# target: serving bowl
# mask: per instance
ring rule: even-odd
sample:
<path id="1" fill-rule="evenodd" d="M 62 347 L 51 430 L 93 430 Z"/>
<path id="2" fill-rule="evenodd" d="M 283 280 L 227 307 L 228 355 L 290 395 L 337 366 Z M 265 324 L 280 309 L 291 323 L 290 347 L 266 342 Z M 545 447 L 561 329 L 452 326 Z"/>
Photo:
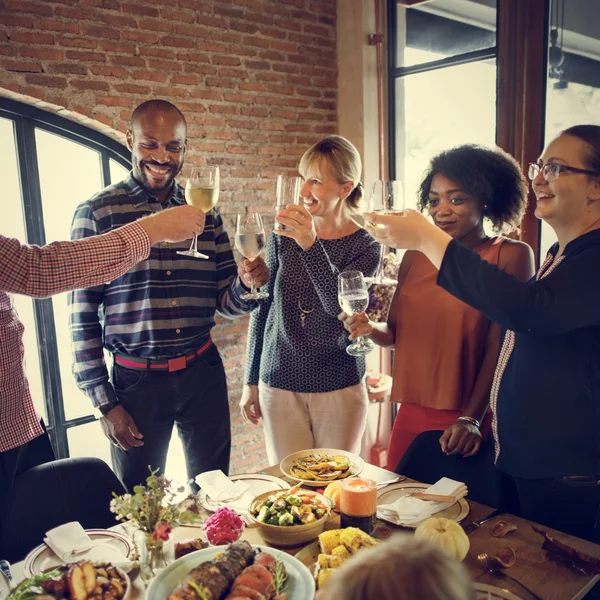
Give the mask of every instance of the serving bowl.
<path id="1" fill-rule="evenodd" d="M 252 524 L 256 526 L 261 536 L 266 543 L 278 546 L 293 546 L 302 544 L 315 539 L 322 533 L 329 518 L 332 507 L 332 501 L 321 494 L 311 491 L 301 489 L 300 494 L 303 492 L 309 494 L 320 501 L 326 508 L 325 514 L 321 517 L 309 523 L 285 526 L 273 525 L 261 522 L 250 512 L 250 507 L 256 503 L 263 501 L 276 492 L 266 492 L 255 497 L 249 507 L 248 516 Z"/>

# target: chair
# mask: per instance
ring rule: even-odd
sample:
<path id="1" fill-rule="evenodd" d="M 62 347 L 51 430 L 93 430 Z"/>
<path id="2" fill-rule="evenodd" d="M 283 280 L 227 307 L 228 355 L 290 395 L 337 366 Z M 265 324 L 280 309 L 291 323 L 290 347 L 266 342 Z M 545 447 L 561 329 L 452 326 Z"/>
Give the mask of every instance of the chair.
<path id="1" fill-rule="evenodd" d="M 96 458 L 73 458 L 53 461 L 30 469 L 19 475 L 15 482 L 13 493 L 9 499 L 6 514 L 1 516 L 0 543 L 0 557 L 15 562 L 23 559 L 33 548 L 42 543 L 46 531 L 64 523 L 72 521 L 79 521 L 83 528 L 107 528 L 116 524 L 115 515 L 109 511 L 113 492 L 120 494 L 126 493 L 123 485 L 107 464 Z"/>
<path id="2" fill-rule="evenodd" d="M 396 467 L 395 472 L 420 482 L 433 484 L 442 477 L 448 477 L 455 480 L 465 482 L 469 490 L 468 497 L 477 502 L 494 507 L 498 507 L 500 501 L 499 484 L 494 464 L 494 443 L 491 434 L 482 445 L 478 453 L 474 457 L 464 458 L 459 455 L 447 456 L 441 452 L 439 440 L 444 431 L 434 431 L 422 432 L 416 437 L 407 450 Z"/>

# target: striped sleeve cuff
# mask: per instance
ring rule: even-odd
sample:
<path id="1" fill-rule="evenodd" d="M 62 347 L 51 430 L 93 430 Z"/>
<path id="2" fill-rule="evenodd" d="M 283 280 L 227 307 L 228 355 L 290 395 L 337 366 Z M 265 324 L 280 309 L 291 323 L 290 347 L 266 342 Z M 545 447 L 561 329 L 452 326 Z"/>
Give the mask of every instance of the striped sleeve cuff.
<path id="1" fill-rule="evenodd" d="M 133 262 L 134 264 L 149 257 L 151 247 L 149 237 L 143 227 L 138 222 L 134 222 L 117 229 L 116 231 L 122 238 L 127 246 Z"/>

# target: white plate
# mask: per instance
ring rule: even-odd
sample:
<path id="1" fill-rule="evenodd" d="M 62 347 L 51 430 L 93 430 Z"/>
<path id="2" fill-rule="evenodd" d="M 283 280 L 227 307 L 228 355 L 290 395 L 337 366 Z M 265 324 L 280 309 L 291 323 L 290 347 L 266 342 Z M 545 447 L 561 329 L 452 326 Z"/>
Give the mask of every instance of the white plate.
<path id="1" fill-rule="evenodd" d="M 325 454 L 330 456 L 339 455 L 343 456 L 349 459 L 350 463 L 351 476 L 359 475 L 364 468 L 364 460 L 358 455 L 342 450 L 327 448 L 318 448 L 312 449 L 304 450 L 290 454 L 281 461 L 280 468 L 283 474 L 294 481 L 310 487 L 324 487 L 333 480 L 312 481 L 300 479 L 290 474 L 290 468 L 295 461 L 311 454 Z"/>
<path id="2" fill-rule="evenodd" d="M 476 600 L 523 600 L 520 597 L 507 590 L 498 587 L 480 583 L 474 583 L 473 587 L 477 591 Z"/>
<path id="3" fill-rule="evenodd" d="M 88 529 L 86 532 L 92 540 L 102 542 L 106 548 L 106 557 L 102 557 L 103 561 L 109 562 L 121 560 L 123 556 L 129 558 L 131 553 L 132 547 L 130 539 L 125 535 L 116 531 L 100 529 Z M 47 569 L 63 564 L 63 562 L 44 542 L 42 544 L 30 552 L 26 557 L 24 561 L 23 567 L 24 575 L 28 578 Z M 79 559 L 76 554 L 69 562 L 75 562 Z"/>
<path id="4" fill-rule="evenodd" d="M 146 599 L 162 599 L 167 597 L 190 571 L 204 562 L 212 560 L 217 554 L 225 551 L 228 546 L 217 546 L 203 549 L 180 558 L 158 574 L 150 584 L 146 594 Z M 283 562 L 289 576 L 285 591 L 288 600 L 312 600 L 315 593 L 315 583 L 311 574 L 307 567 L 294 557 L 280 550 L 265 546 L 253 545 L 253 549 L 267 552 Z"/>
<path id="5" fill-rule="evenodd" d="M 282 479 L 271 475 L 255 473 L 253 474 L 233 474 L 228 477 L 233 481 L 243 480 L 250 485 L 250 489 L 246 492 L 242 498 L 232 502 L 219 502 L 213 501 L 202 489 L 198 494 L 198 499 L 202 507 L 211 512 L 215 512 L 219 507 L 225 506 L 240 511 L 247 511 L 249 507 L 249 502 L 243 505 L 245 507 L 241 508 L 240 500 L 249 495 L 253 498 L 265 492 L 290 489 L 290 485 Z"/>
<path id="6" fill-rule="evenodd" d="M 391 484 L 378 491 L 377 500 L 377 505 L 390 504 L 402 497 L 414 491 L 427 489 L 431 485 L 413 482 L 398 483 Z M 462 498 L 449 507 L 430 516 L 449 518 L 457 522 L 461 522 L 468 514 L 470 509 L 469 505 L 465 498 Z M 386 518 L 378 516 L 378 517 L 392 524 L 414 529 L 420 522 L 409 525 L 402 524 L 390 518 Z"/>

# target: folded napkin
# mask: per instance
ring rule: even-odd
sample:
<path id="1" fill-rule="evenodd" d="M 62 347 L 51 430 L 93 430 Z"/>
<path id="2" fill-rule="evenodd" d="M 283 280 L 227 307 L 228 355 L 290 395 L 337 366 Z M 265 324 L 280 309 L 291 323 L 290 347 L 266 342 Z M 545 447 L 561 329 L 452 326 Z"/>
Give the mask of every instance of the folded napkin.
<path id="1" fill-rule="evenodd" d="M 43 542 L 64 562 L 72 562 L 82 560 L 88 560 L 92 562 L 109 562 L 127 572 L 132 569 L 132 562 L 115 546 L 100 540 L 92 540 L 78 522 L 70 522 L 57 527 L 47 532 Z"/>
<path id="2" fill-rule="evenodd" d="M 444 477 L 428 488 L 420 491 L 427 494 L 452 497 L 452 501 L 446 502 L 423 500 L 407 495 L 401 497 L 393 503 L 378 506 L 378 517 L 399 525 L 414 525 L 436 513 L 446 509 L 460 499 L 467 495 L 467 486 L 463 483 Z"/>
<path id="3" fill-rule="evenodd" d="M 243 512 L 247 511 L 251 502 L 254 498 L 253 494 L 249 492 L 251 485 L 241 480 L 233 481 L 226 476 L 221 470 L 215 470 L 202 473 L 196 476 L 195 481 L 212 501 L 235 510 Z"/>

